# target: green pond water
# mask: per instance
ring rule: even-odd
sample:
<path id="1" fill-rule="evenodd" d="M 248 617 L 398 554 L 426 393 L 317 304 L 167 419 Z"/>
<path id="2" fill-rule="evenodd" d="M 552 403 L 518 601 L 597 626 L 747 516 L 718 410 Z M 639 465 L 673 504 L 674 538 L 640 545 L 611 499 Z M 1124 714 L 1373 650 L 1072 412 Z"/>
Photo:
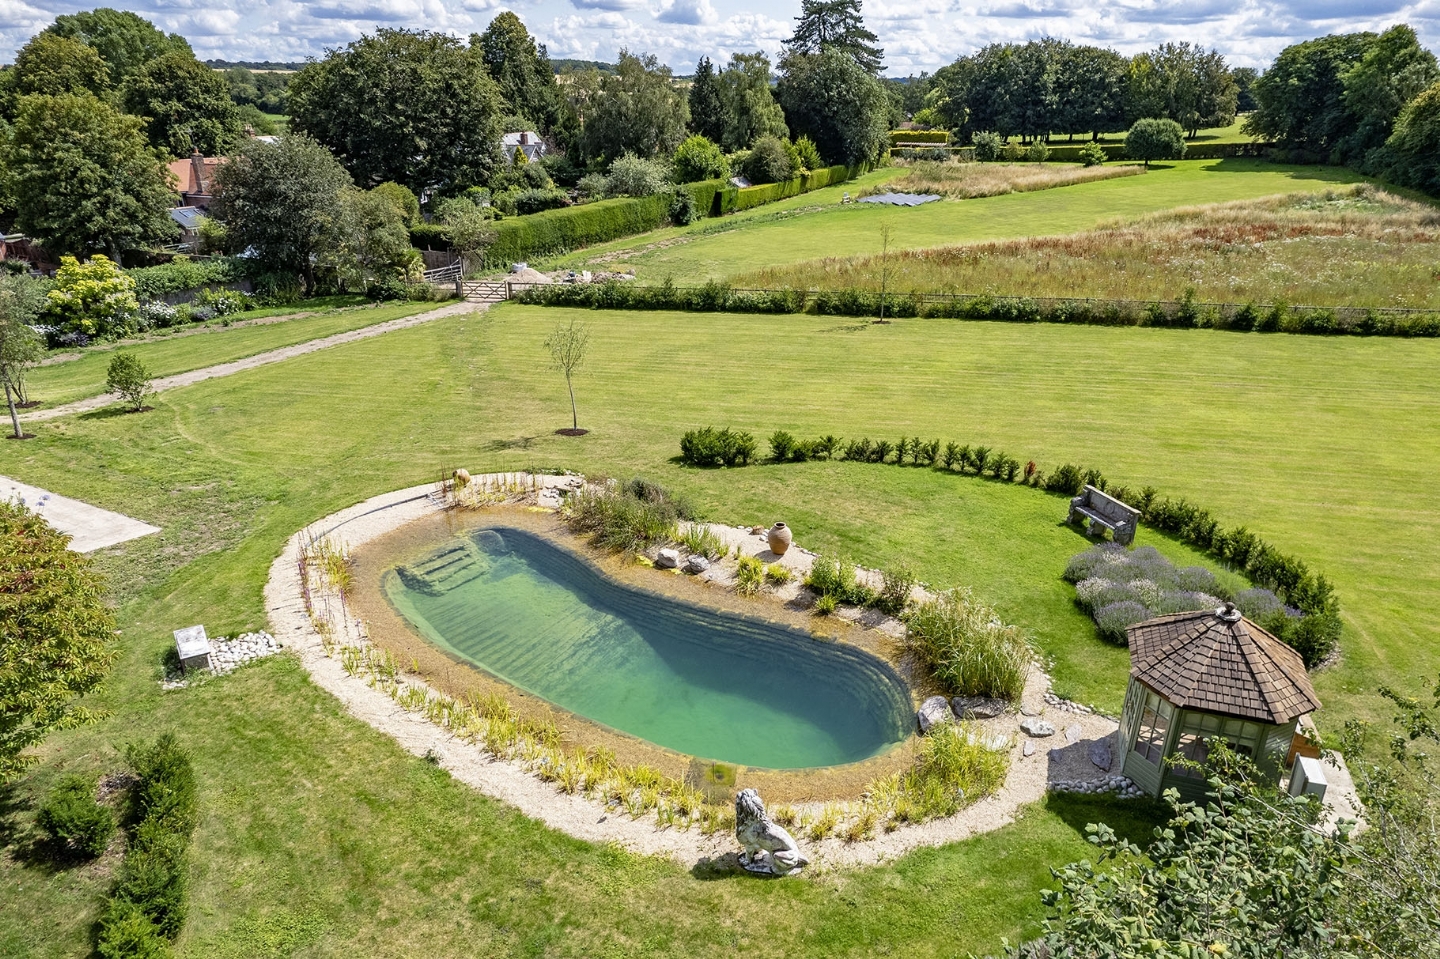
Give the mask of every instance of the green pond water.
<path id="1" fill-rule="evenodd" d="M 914 719 L 908 690 L 887 663 L 854 647 L 817 641 L 804 632 L 746 617 L 706 609 L 616 583 L 586 561 L 524 531 L 502 527 L 461 535 L 413 562 L 388 571 L 381 582 L 388 599 L 413 628 L 448 653 L 565 710 L 664 747 L 696 757 L 776 770 L 853 763 L 882 753 L 907 738 Z"/>

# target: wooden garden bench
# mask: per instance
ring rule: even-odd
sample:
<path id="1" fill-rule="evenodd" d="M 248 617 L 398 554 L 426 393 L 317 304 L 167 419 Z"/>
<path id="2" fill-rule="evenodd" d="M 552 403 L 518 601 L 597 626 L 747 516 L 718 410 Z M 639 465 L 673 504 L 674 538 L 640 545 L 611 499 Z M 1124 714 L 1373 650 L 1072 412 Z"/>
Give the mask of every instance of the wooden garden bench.
<path id="1" fill-rule="evenodd" d="M 1097 528 L 1111 530 L 1115 543 L 1128 546 L 1133 540 L 1140 516 L 1140 512 L 1093 486 L 1087 484 L 1082 493 L 1071 500 L 1068 522 L 1074 524 L 1089 521 L 1091 534 L 1097 533 Z"/>

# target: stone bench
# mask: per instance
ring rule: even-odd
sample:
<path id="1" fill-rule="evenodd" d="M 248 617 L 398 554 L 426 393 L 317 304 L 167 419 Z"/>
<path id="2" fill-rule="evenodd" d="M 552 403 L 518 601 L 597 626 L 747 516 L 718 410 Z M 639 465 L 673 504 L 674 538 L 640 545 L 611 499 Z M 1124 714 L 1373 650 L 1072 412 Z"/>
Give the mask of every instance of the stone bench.
<path id="1" fill-rule="evenodd" d="M 1115 543 L 1127 546 L 1132 542 L 1139 522 L 1140 512 L 1093 486 L 1087 484 L 1080 495 L 1072 498 L 1068 518 L 1070 524 L 1089 523 L 1089 532 L 1093 535 L 1103 535 L 1103 529 L 1111 529 Z"/>

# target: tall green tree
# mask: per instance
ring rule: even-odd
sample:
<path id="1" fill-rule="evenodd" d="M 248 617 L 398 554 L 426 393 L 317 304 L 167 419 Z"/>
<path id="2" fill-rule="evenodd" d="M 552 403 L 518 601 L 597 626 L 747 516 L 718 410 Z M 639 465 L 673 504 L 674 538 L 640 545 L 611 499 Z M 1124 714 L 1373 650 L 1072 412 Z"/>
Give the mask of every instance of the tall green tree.
<path id="1" fill-rule="evenodd" d="M 327 146 L 363 188 L 387 181 L 399 182 L 418 192 L 431 187 L 450 192 L 485 183 L 501 159 L 499 149 L 500 95 L 478 52 L 443 34 L 423 31 L 380 29 L 307 65 L 290 83 L 291 128 Z"/>
<path id="2" fill-rule="evenodd" d="M 810 136 L 825 162 L 852 164 L 878 159 L 887 139 L 888 97 L 881 83 L 849 54 L 833 47 L 818 54 L 787 56 L 783 64 L 785 72 L 776 91 L 793 134 Z"/>
<path id="3" fill-rule="evenodd" d="M 104 583 L 89 559 L 68 549 L 69 538 L 21 505 L 0 500 L 0 636 L 0 782 L 12 780 L 38 760 L 24 752 L 53 730 L 78 727 L 96 720 L 101 715 L 83 704 L 83 697 L 97 688 L 107 675 L 115 657 L 113 616 L 105 602 Z"/>
<path id="4" fill-rule="evenodd" d="M 550 132 L 556 123 L 560 98 L 554 73 L 545 47 L 537 44 L 517 15 L 506 10 L 496 16 L 483 33 L 471 37 L 471 48 L 477 50 L 488 74 L 496 84 L 505 110 L 511 114 L 529 118 L 539 124 L 543 132 Z"/>
<path id="5" fill-rule="evenodd" d="M 673 85 L 671 70 L 651 54 L 637 55 L 622 49 L 614 75 L 599 76 L 599 86 L 588 106 L 584 122 L 582 141 L 585 156 L 610 162 L 628 152 L 647 158 L 670 155 L 685 137 L 689 118 L 686 97 Z"/>
<path id="6" fill-rule="evenodd" d="M 419 256 L 411 244 L 403 216 L 390 190 L 378 188 L 369 192 L 350 187 L 341 191 L 341 213 L 335 242 L 320 252 L 320 266 L 331 273 L 341 288 L 365 290 L 378 281 L 403 279 Z"/>
<path id="7" fill-rule="evenodd" d="M 110 92 L 110 79 L 105 63 L 93 49 L 76 40 L 45 33 L 33 37 L 17 54 L 14 66 L 0 74 L 0 114 L 13 117 L 19 98 L 28 95 L 90 94 L 103 99 Z"/>
<path id="8" fill-rule="evenodd" d="M 246 250 L 266 270 L 303 278 L 306 293 L 313 293 L 316 285 L 316 259 L 343 241 L 346 212 L 341 193 L 354 185 L 346 171 L 322 144 L 303 134 L 283 136 L 276 145 L 249 139 L 217 171 L 212 214 L 224 224 L 227 241 L 235 251 Z"/>
<path id="9" fill-rule="evenodd" d="M 1248 113 L 1256 109 L 1256 103 L 1251 93 L 1251 88 L 1260 74 L 1255 68 L 1247 67 L 1236 67 L 1231 70 L 1231 76 L 1236 86 L 1237 92 L 1237 113 Z"/>
<path id="10" fill-rule="evenodd" d="M 1394 130 L 1386 145 L 1397 159 L 1387 174 L 1398 182 L 1424 190 L 1440 197 L 1440 82 L 1428 88 L 1404 107 L 1394 125 Z"/>
<path id="11" fill-rule="evenodd" d="M 1372 32 L 1328 36 L 1285 47 L 1270 67 L 1252 86 L 1251 93 L 1256 102 L 1256 110 L 1247 118 L 1244 129 L 1249 134 L 1269 140 L 1318 160 L 1326 160 L 1353 129 L 1353 118 L 1344 103 L 1344 75 L 1362 60 L 1377 37 Z"/>
<path id="12" fill-rule="evenodd" d="M 107 8 L 98 8 L 94 10 L 59 16 L 44 32 L 79 41 L 94 49 L 104 61 L 110 74 L 110 85 L 117 87 L 147 63 L 168 53 L 178 51 L 193 54 L 188 42 L 177 34 L 166 35 L 148 21 L 134 13 Z"/>
<path id="13" fill-rule="evenodd" d="M 1235 118 L 1238 88 L 1222 56 L 1214 50 L 1206 51 L 1197 45 L 1186 42 L 1163 44 L 1153 51 L 1138 55 L 1132 60 L 1130 77 L 1129 112 L 1133 119 L 1162 118 L 1174 120 L 1193 138 L 1201 127 L 1229 125 Z"/>
<path id="14" fill-rule="evenodd" d="M 803 55 L 816 55 L 827 50 L 836 49 L 849 56 L 870 74 L 877 75 L 883 69 L 883 50 L 877 46 L 878 37 L 864 25 L 861 0 L 802 0 L 802 9 L 792 36 L 785 44 L 786 56 Z"/>
<path id="15" fill-rule="evenodd" d="M 1344 160 L 1350 164 L 1362 161 L 1367 153 L 1383 144 L 1392 132 L 1395 121 L 1406 105 L 1440 77 L 1435 55 L 1421 46 L 1413 28 L 1402 24 L 1393 27 L 1376 37 L 1359 61 L 1341 75 L 1342 98 L 1345 109 L 1352 119 L 1353 129 L 1343 138 L 1339 148 Z"/>
<path id="16" fill-rule="evenodd" d="M 82 254 L 104 251 L 119 263 L 125 251 L 144 249 L 172 239 L 179 230 L 168 213 L 175 195 L 163 157 L 151 149 L 141 130 L 141 122 L 88 95 L 36 96 L 21 97 L 14 125 L 0 150 L 0 167 L 16 202 L 17 226 L 56 254 Z"/>
<path id="17" fill-rule="evenodd" d="M 707 55 L 698 62 L 688 96 L 691 131 L 715 143 L 719 143 L 723 140 L 729 121 L 724 100 L 721 94 L 716 72 L 710 59 Z"/>
<path id="18" fill-rule="evenodd" d="M 783 111 L 772 94 L 770 80 L 770 61 L 762 51 L 748 54 L 736 53 L 732 55 L 729 66 L 718 76 L 718 84 L 727 122 L 721 143 L 725 150 L 734 151 L 747 148 L 763 135 L 786 139 L 789 135 Z"/>
<path id="19" fill-rule="evenodd" d="M 122 100 L 127 112 L 142 117 L 147 121 L 146 132 L 152 144 L 175 157 L 188 156 L 194 149 L 209 157 L 229 152 L 243 135 L 242 121 L 223 75 L 199 62 L 193 55 L 183 51 L 174 51 L 147 63 L 129 78 L 122 89 Z"/>

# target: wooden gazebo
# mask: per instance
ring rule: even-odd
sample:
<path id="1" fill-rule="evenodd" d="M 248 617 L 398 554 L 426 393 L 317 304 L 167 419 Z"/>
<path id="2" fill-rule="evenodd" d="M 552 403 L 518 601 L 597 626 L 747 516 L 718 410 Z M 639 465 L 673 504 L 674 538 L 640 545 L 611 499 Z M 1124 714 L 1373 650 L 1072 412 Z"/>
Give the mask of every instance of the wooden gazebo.
<path id="1" fill-rule="evenodd" d="M 1123 773 L 1153 797 L 1172 787 L 1190 802 L 1203 799 L 1207 789 L 1202 773 L 1170 763 L 1175 755 L 1202 762 L 1208 753 L 1206 740 L 1222 736 L 1236 751 L 1250 757 L 1265 775 L 1277 781 L 1285 766 L 1299 718 L 1321 706 L 1299 653 L 1243 616 L 1231 603 L 1219 609 L 1168 615 L 1139 623 L 1128 629 L 1132 667 L 1119 730 Z"/>

